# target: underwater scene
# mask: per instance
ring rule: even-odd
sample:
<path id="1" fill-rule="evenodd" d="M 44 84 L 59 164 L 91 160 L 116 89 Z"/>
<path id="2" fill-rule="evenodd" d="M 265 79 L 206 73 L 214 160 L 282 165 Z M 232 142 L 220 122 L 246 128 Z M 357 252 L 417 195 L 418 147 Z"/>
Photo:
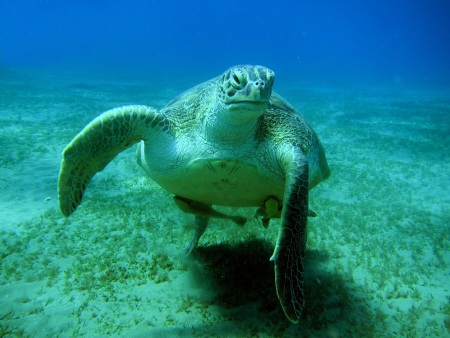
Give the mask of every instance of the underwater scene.
<path id="1" fill-rule="evenodd" d="M 0 337 L 450 337 L 450 74 L 450 47 L 444 42 L 450 31 L 450 6 L 443 1 L 393 1 L 389 8 L 371 1 L 268 2 L 146 1 L 60 1 L 20 0 L 14 3 L 0 2 Z M 61 213 L 58 197 L 58 178 L 64 149 L 81 130 L 104 111 L 127 105 L 146 105 L 159 110 L 183 92 L 224 73 L 230 67 L 240 64 L 259 64 L 275 71 L 274 93 L 281 95 L 308 121 L 322 143 L 332 175 L 310 190 L 304 278 L 305 305 L 297 324 L 287 319 L 276 292 L 273 254 L 282 221 L 275 217 L 266 228 L 254 207 L 213 206 L 216 213 L 201 210 L 211 217 L 208 227 L 190 256 L 184 252 L 195 231 L 194 215 L 174 204 L 173 195 L 148 177 L 136 161 L 136 144 L 121 152 L 89 182 L 81 204 L 68 218 Z M 245 226 L 239 223 L 237 216 L 246 218 Z"/>

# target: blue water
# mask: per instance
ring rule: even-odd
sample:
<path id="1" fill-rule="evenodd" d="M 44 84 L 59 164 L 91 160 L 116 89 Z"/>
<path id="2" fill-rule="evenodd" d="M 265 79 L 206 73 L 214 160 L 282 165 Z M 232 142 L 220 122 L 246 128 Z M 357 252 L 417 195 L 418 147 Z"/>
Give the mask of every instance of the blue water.
<path id="1" fill-rule="evenodd" d="M 0 337 L 221 337 L 450 337 L 450 152 L 450 2 L 437 0 L 349 1 L 236 1 L 0 0 Z M 243 216 L 249 219 L 243 228 L 223 219 L 213 219 L 191 258 L 181 254 L 192 236 L 194 218 L 176 208 L 171 195 L 146 177 L 135 161 L 135 146 L 123 152 L 93 178 L 77 211 L 67 219 L 59 210 L 57 188 L 62 150 L 90 121 L 106 110 L 135 103 L 161 108 L 181 92 L 219 75 L 235 64 L 260 64 L 276 71 L 274 90 L 288 100 L 311 124 L 323 144 L 332 175 L 309 193 L 309 206 L 318 216 L 309 218 L 305 279 L 305 308 L 298 324 L 291 324 L 284 315 L 275 292 L 273 265 L 270 261 L 280 222 L 274 219 L 266 230 L 255 216 L 255 208 L 217 208 L 225 214 Z"/>
<path id="2" fill-rule="evenodd" d="M 396 81 L 427 83 L 448 83 L 450 76 L 450 46 L 447 39 L 450 34 L 450 4 L 444 0 L 419 1 L 397 0 L 387 2 L 346 0 L 342 1 L 164 1 L 99 1 L 18 0 L 0 2 L 0 60 L 4 66 L 23 66 L 101 69 L 111 73 L 119 69 L 129 72 L 146 70 L 148 74 L 172 71 L 177 73 L 202 72 L 214 75 L 235 64 L 262 64 L 275 70 L 282 76 L 328 84 L 332 82 L 385 83 Z"/>

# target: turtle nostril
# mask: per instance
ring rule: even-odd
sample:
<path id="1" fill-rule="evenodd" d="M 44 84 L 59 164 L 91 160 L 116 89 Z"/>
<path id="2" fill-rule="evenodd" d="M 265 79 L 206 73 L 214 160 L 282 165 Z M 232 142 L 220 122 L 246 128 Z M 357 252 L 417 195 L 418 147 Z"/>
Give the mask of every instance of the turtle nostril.
<path id="1" fill-rule="evenodd" d="M 261 86 L 262 88 L 265 84 L 264 81 L 261 80 L 257 80 L 255 83 L 256 86 Z"/>

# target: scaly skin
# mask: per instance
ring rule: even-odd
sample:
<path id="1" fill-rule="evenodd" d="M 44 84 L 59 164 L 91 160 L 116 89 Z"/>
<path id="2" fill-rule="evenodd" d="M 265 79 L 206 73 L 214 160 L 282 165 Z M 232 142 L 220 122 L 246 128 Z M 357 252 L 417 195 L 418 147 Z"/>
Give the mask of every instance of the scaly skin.
<path id="1" fill-rule="evenodd" d="M 208 215 L 219 216 L 213 209 L 194 207 L 217 205 L 261 207 L 268 200 L 278 201 L 282 207 L 280 228 L 276 246 L 272 258 L 275 264 L 275 278 L 277 294 L 287 318 L 293 322 L 299 321 L 304 303 L 303 261 L 306 247 L 306 228 L 308 212 L 308 191 L 330 175 L 324 151 L 316 134 L 300 114 L 286 100 L 271 91 L 275 76 L 271 70 L 260 66 L 239 66 L 228 69 L 224 74 L 187 91 L 176 98 L 160 111 L 144 106 L 128 106 L 114 109 L 104 113 L 95 119 L 77 135 L 64 151 L 58 185 L 60 209 L 66 217 L 73 213 L 81 201 L 88 184 L 95 174 L 103 169 L 119 153 L 139 141 L 137 162 L 155 182 L 193 207 L 189 208 L 190 213 L 196 213 L 196 229 L 191 241 L 185 250 L 188 254 L 194 250 L 209 221 Z"/>
<path id="2" fill-rule="evenodd" d="M 308 164 L 300 150 L 294 147 L 291 162 L 287 163 L 286 191 L 285 196 L 281 222 L 276 246 L 273 254 L 271 260 L 275 262 L 275 279 L 277 294 L 287 318 L 293 322 L 296 323 L 300 317 L 304 303 L 304 266 L 303 262 L 306 250 L 307 230 L 308 200 Z"/>
<path id="3" fill-rule="evenodd" d="M 73 213 L 81 201 L 88 184 L 96 173 L 103 170 L 110 161 L 119 153 L 145 138 L 149 128 L 160 130 L 167 130 L 167 126 L 164 122 L 164 118 L 155 110 L 145 106 L 128 106 L 114 109 L 104 113 L 95 119 L 78 134 L 64 150 L 58 182 L 58 192 L 60 209 L 64 215 L 68 216 Z"/>

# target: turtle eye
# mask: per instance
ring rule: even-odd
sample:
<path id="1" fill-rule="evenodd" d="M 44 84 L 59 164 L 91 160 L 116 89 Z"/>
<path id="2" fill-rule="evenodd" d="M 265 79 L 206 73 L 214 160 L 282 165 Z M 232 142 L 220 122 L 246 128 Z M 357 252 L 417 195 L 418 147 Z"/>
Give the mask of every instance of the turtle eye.
<path id="1" fill-rule="evenodd" d="M 231 85 L 236 89 L 238 89 L 238 90 L 244 87 L 247 81 L 246 80 L 245 74 L 241 71 L 240 70 L 236 70 L 232 72 L 230 80 Z"/>
<path id="2" fill-rule="evenodd" d="M 234 73 L 233 76 L 234 81 L 238 84 L 240 85 L 240 81 L 237 75 Z"/>

